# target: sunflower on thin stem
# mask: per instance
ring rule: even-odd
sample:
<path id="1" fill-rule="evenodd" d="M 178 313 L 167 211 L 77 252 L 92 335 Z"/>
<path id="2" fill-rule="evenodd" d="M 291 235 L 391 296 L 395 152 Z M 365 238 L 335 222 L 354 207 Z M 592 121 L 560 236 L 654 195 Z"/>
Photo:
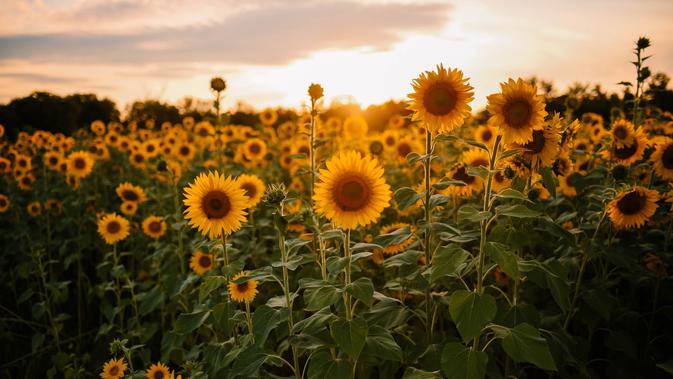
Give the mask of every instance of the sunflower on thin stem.
<path id="1" fill-rule="evenodd" d="M 228 285 L 228 290 L 231 300 L 245 303 L 246 319 L 247 327 L 254 344 L 254 339 L 252 319 L 251 315 L 250 304 L 254 299 L 258 292 L 257 288 L 258 282 L 253 279 L 248 279 L 246 271 L 242 271 L 234 276 Z"/>
<path id="2" fill-rule="evenodd" d="M 488 96 L 487 110 L 491 115 L 488 121 L 489 124 L 500 129 L 505 144 L 519 143 L 524 144 L 533 140 L 533 131 L 544 129 L 544 119 L 547 114 L 543 97 L 538 95 L 535 86 L 520 79 L 516 80 L 509 79 L 507 83 L 501 83 L 501 92 Z"/>
<path id="3" fill-rule="evenodd" d="M 639 228 L 645 224 L 654 214 L 658 206 L 656 203 L 660 197 L 658 191 L 635 185 L 633 188 L 619 192 L 607 206 L 607 213 L 610 219 L 617 229 L 624 229 Z"/>
<path id="4" fill-rule="evenodd" d="M 101 379 L 120 379 L 124 377 L 124 373 L 127 369 L 127 365 L 123 358 L 117 359 L 112 358 L 107 362 L 104 365 L 100 374 Z"/>

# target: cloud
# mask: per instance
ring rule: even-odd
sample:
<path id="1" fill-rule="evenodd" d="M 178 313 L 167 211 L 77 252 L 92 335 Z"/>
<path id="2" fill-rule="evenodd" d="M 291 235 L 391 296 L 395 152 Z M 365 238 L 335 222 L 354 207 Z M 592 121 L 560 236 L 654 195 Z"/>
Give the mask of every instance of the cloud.
<path id="1" fill-rule="evenodd" d="M 0 78 L 5 79 L 11 79 L 24 81 L 29 82 L 43 83 L 56 84 L 68 84 L 81 83 L 87 80 L 80 78 L 73 78 L 57 76 L 48 75 L 36 73 L 16 72 L 0 72 Z"/>
<path id="2" fill-rule="evenodd" d="M 379 50 L 388 48 L 410 33 L 428 33 L 442 29 L 447 22 L 451 7 L 445 3 L 432 3 L 416 4 L 387 2 L 379 3 L 363 3 L 351 1 L 294 1 L 290 2 L 267 2 L 268 6 L 240 9 L 224 17 L 199 22 L 189 26 L 164 26 L 138 30 L 124 34 L 105 32 L 90 34 L 78 32 L 8 35 L 0 37 L 0 60 L 17 59 L 48 62 L 131 65 L 170 62 L 174 63 L 209 62 L 224 64 L 282 65 L 321 50 L 356 48 L 361 47 Z M 70 15 L 74 19 L 96 19 L 106 14 L 134 16 L 145 6 L 123 1 L 78 9 Z"/>

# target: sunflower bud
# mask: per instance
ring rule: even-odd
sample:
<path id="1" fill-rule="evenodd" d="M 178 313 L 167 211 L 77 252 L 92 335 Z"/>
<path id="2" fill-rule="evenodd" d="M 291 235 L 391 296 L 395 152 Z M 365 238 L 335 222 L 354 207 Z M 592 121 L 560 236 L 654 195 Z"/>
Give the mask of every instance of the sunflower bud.
<path id="1" fill-rule="evenodd" d="M 649 38 L 645 37 L 641 37 L 636 41 L 637 49 L 642 50 L 650 46 L 651 44 Z"/>
<path id="2" fill-rule="evenodd" d="M 226 88 L 226 83 L 222 78 L 218 77 L 215 77 L 211 79 L 210 85 L 211 89 L 217 92 L 221 92 L 225 90 Z"/>
<path id="3" fill-rule="evenodd" d="M 271 206 L 278 206 L 286 199 L 287 195 L 287 191 L 284 184 L 280 183 L 281 184 L 272 184 L 267 187 L 266 193 L 264 197 L 264 202 Z"/>
<path id="4" fill-rule="evenodd" d="M 310 85 L 308 89 L 308 93 L 312 101 L 316 101 L 324 96 L 324 92 L 322 86 L 314 83 Z"/>

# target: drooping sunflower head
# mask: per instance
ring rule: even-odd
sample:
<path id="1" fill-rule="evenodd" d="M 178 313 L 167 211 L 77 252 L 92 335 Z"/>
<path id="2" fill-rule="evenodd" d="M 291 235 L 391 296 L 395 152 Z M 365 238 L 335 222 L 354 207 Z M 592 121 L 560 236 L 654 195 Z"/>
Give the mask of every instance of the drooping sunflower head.
<path id="1" fill-rule="evenodd" d="M 407 247 L 414 241 L 414 234 L 412 233 L 410 237 L 399 243 L 391 244 L 384 248 L 383 252 L 387 255 L 393 255 L 403 251 Z M 413 230 L 412 226 L 406 223 L 396 223 L 394 224 L 386 225 L 380 229 L 380 234 L 389 234 L 402 229 L 408 226 L 412 232 Z"/>
<path id="2" fill-rule="evenodd" d="M 359 226 L 364 226 L 378 219 L 383 211 L 389 204 L 391 197 L 391 191 L 383 176 L 383 170 L 376 159 L 369 157 L 362 157 L 358 152 L 350 151 L 341 153 L 331 158 L 326 164 L 326 169 L 320 170 L 320 181 L 316 185 L 314 198 L 316 212 L 325 216 L 333 223 L 346 229 L 353 229 Z"/>
<path id="3" fill-rule="evenodd" d="M 80 179 L 86 177 L 92 172 L 95 162 L 90 153 L 81 151 L 71 153 L 68 157 L 68 175 L 73 176 Z"/>
<path id="4" fill-rule="evenodd" d="M 204 253 L 200 251 L 197 251 L 191 256 L 189 266 L 197 275 L 202 276 L 214 267 L 214 258 L 213 254 Z"/>
<path id="5" fill-rule="evenodd" d="M 537 129 L 532 131 L 532 139 L 528 142 L 524 144 L 514 144 L 515 147 L 520 148 L 524 150 L 523 157 L 534 167 L 542 167 L 551 165 L 554 161 L 560 150 L 560 135 L 558 130 L 558 126 L 560 122 L 560 118 L 556 117 L 542 129 Z"/>
<path id="6" fill-rule="evenodd" d="M 148 236 L 154 239 L 160 238 L 165 232 L 167 227 L 166 223 L 162 217 L 156 216 L 150 216 L 143 220 L 142 225 L 143 232 Z"/>
<path id="7" fill-rule="evenodd" d="M 638 228 L 644 225 L 654 214 L 658 206 L 656 203 L 659 199 L 659 194 L 656 190 L 652 190 L 641 186 L 636 186 L 632 188 L 618 193 L 613 200 L 608 203 L 607 208 L 608 215 L 613 224 L 619 229 L 623 229 Z"/>
<path id="8" fill-rule="evenodd" d="M 264 182 L 258 177 L 254 175 L 247 174 L 243 174 L 236 178 L 236 182 L 244 191 L 249 200 L 248 208 L 253 209 L 261 200 L 264 195 L 265 187 Z"/>
<path id="9" fill-rule="evenodd" d="M 127 365 L 124 359 L 116 359 L 112 358 L 107 362 L 104 365 L 100 374 L 102 379 L 118 379 L 123 378 L 125 370 L 127 369 Z"/>
<path id="10" fill-rule="evenodd" d="M 413 80 L 412 85 L 414 92 L 408 95 L 410 99 L 409 109 L 414 112 L 413 119 L 423 121 L 427 128 L 433 132 L 449 133 L 461 125 L 471 111 L 470 103 L 473 99 L 473 88 L 468 83 L 468 78 L 463 78 L 463 72 L 457 69 L 445 68 L 441 63 L 434 71 L 428 71 L 421 73 L 419 77 Z"/>
<path id="11" fill-rule="evenodd" d="M 619 119 L 613 123 L 610 132 L 612 139 L 614 145 L 620 147 L 630 145 L 632 144 L 635 135 L 635 131 L 634 127 L 632 123 L 624 119 Z"/>
<path id="12" fill-rule="evenodd" d="M 130 232 L 130 224 L 128 220 L 114 213 L 107 214 L 98 220 L 98 231 L 107 244 L 114 244 L 126 238 Z"/>
<path id="13" fill-rule="evenodd" d="M 152 364 L 146 372 L 147 379 L 170 379 L 171 375 L 167 366 L 159 362 L 160 363 Z"/>
<path id="14" fill-rule="evenodd" d="M 241 302 L 251 302 L 254 298 L 258 292 L 257 288 L 258 282 L 253 279 L 246 279 L 247 273 L 243 271 L 233 277 L 231 281 L 228 285 L 228 290 L 230 298 L 234 301 Z"/>
<path id="15" fill-rule="evenodd" d="M 652 155 L 651 158 L 655 172 L 664 179 L 669 181 L 673 180 L 673 139 L 668 138 L 657 145 L 656 149 Z"/>
<path id="16" fill-rule="evenodd" d="M 543 98 L 537 95 L 537 91 L 534 86 L 520 79 L 516 81 L 510 79 L 505 83 L 501 83 L 501 92 L 488 96 L 488 102 L 487 109 L 491 116 L 488 121 L 491 126 L 498 127 L 503 136 L 503 139 L 506 144 L 516 143 L 523 144 L 533 140 L 533 131 L 544 128 L 544 119 L 547 114 Z"/>
<path id="17" fill-rule="evenodd" d="M 185 218 L 189 220 L 189 224 L 212 239 L 218 238 L 223 234 L 228 235 L 240 229 L 246 215 L 245 210 L 248 206 L 249 200 L 244 191 L 231 177 L 225 177 L 217 172 L 209 172 L 208 174 L 202 173 L 185 190 L 185 197 L 184 204 L 188 207 L 185 211 Z"/>
<path id="18" fill-rule="evenodd" d="M 128 182 L 125 182 L 118 185 L 115 190 L 120 199 L 125 202 L 142 203 L 147 200 L 147 196 L 142 188 L 138 186 L 132 184 Z"/>

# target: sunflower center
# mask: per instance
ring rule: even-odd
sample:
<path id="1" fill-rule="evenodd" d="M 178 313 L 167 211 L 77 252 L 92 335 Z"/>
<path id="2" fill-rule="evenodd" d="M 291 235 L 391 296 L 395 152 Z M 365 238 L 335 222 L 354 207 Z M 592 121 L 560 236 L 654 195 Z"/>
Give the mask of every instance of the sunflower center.
<path id="1" fill-rule="evenodd" d="M 154 233 L 159 233 L 161 230 L 161 222 L 157 221 L 152 221 L 149 225 L 149 230 Z"/>
<path id="2" fill-rule="evenodd" d="M 231 209 L 231 203 L 229 197 L 222 191 L 217 190 L 208 192 L 203 198 L 202 203 L 202 208 L 208 219 L 217 219 L 224 218 L 228 214 Z"/>
<path id="3" fill-rule="evenodd" d="M 662 158 L 661 159 L 663 166 L 667 169 L 673 169 L 673 144 L 669 144 L 662 154 Z"/>
<path id="4" fill-rule="evenodd" d="M 49 161 L 51 165 L 54 165 L 58 163 L 58 159 L 57 158 L 52 156 L 52 157 L 49 158 Z"/>
<path id="5" fill-rule="evenodd" d="M 184 146 L 182 147 L 181 147 L 179 151 L 181 155 L 185 156 L 189 155 L 190 151 L 190 149 L 188 147 Z"/>
<path id="6" fill-rule="evenodd" d="M 636 141 L 635 140 L 633 144 L 620 147 L 615 147 L 615 156 L 619 159 L 624 160 L 629 158 L 633 156 L 637 151 L 638 146 L 638 142 Z"/>
<path id="7" fill-rule="evenodd" d="M 531 105 L 526 101 L 522 99 L 512 101 L 506 104 L 504 108 L 504 113 L 505 119 L 508 125 L 512 127 L 517 129 L 525 127 L 529 122 L 531 118 L 532 112 Z"/>
<path id="8" fill-rule="evenodd" d="M 397 146 L 397 150 L 400 157 L 405 158 L 408 154 L 412 152 L 411 146 L 409 144 L 405 143 L 401 143 Z"/>
<path id="9" fill-rule="evenodd" d="M 471 166 L 476 167 L 482 166 L 487 167 L 489 166 L 489 162 L 487 160 L 480 158 L 479 159 L 475 159 L 472 163 L 471 161 Z"/>
<path id="10" fill-rule="evenodd" d="M 530 152 L 534 154 L 539 154 L 544 149 L 546 140 L 545 139 L 543 130 L 534 130 L 533 133 L 533 139 L 524 146 Z"/>
<path id="11" fill-rule="evenodd" d="M 117 221 L 112 221 L 108 223 L 106 228 L 108 233 L 113 234 L 120 232 L 121 228 L 121 224 Z"/>
<path id="12" fill-rule="evenodd" d="M 424 106 L 430 114 L 437 116 L 443 116 L 448 114 L 454 110 L 457 102 L 457 95 L 453 86 L 448 83 L 435 83 L 428 88 L 423 98 L 423 102 Z"/>
<path id="13" fill-rule="evenodd" d="M 369 148 L 370 152 L 374 155 L 380 155 L 383 151 L 384 146 L 383 145 L 381 142 L 377 141 L 374 141 L 370 144 Z"/>
<path id="14" fill-rule="evenodd" d="M 624 127 L 617 127 L 614 132 L 615 137 L 618 139 L 622 140 L 626 138 L 627 137 L 627 133 Z"/>
<path id="15" fill-rule="evenodd" d="M 624 196 L 617 202 L 617 206 L 621 212 L 625 215 L 633 215 L 639 212 L 645 207 L 647 199 L 646 196 L 637 191 L 632 191 Z"/>
<path id="16" fill-rule="evenodd" d="M 255 197 L 257 193 L 257 189 L 254 184 L 250 183 L 242 183 L 241 188 L 245 191 L 245 195 L 250 198 L 254 198 Z"/>
<path id="17" fill-rule="evenodd" d="M 210 267 L 212 263 L 211 258 L 207 255 L 202 255 L 199 259 L 199 266 L 206 268 L 208 268 Z"/>
<path id="18" fill-rule="evenodd" d="M 162 379 L 163 377 L 163 373 L 160 371 L 156 371 L 153 376 L 154 378 L 155 379 Z"/>
<path id="19" fill-rule="evenodd" d="M 460 166 L 462 167 L 458 168 L 452 176 L 452 179 L 464 182 L 464 183 L 469 184 L 475 181 L 475 177 L 468 175 L 467 170 L 465 166 Z"/>
<path id="20" fill-rule="evenodd" d="M 76 158 L 74 162 L 74 165 L 76 169 L 83 169 L 86 167 L 86 163 L 84 159 L 80 158 Z"/>
<path id="21" fill-rule="evenodd" d="M 109 371 L 109 374 L 113 376 L 118 374 L 119 373 L 119 369 L 118 366 L 115 365 L 111 367 Z"/>
<path id="22" fill-rule="evenodd" d="M 198 134 L 202 137 L 204 137 L 208 135 L 208 131 L 204 128 L 203 128 L 199 130 Z"/>
<path id="23" fill-rule="evenodd" d="M 141 154 L 135 154 L 134 157 L 135 162 L 137 162 L 139 163 L 144 161 L 144 156 Z"/>
<path id="24" fill-rule="evenodd" d="M 155 150 L 155 146 L 153 145 L 149 145 L 146 147 L 146 151 L 151 153 L 152 152 Z"/>
<path id="25" fill-rule="evenodd" d="M 353 175 L 349 175 L 344 178 L 338 183 L 337 183 L 335 196 L 337 205 L 344 211 L 355 211 L 363 208 L 369 203 L 371 192 L 369 185 L 363 178 Z"/>
<path id="26" fill-rule="evenodd" d="M 303 154 L 308 155 L 310 151 L 308 147 L 307 146 L 303 146 L 298 149 L 299 154 L 300 153 Z"/>
<path id="27" fill-rule="evenodd" d="M 4 208 L 7 204 L 7 202 L 4 198 L 0 198 L 0 208 Z"/>
<path id="28" fill-rule="evenodd" d="M 249 286 L 249 282 L 245 282 L 237 284 L 237 290 L 240 292 L 245 292 L 247 291 Z"/>
<path id="29" fill-rule="evenodd" d="M 122 196 L 125 200 L 130 201 L 138 201 L 139 197 L 137 193 L 135 191 L 131 190 L 125 190 L 122 192 Z"/>
<path id="30" fill-rule="evenodd" d="M 487 142 L 491 140 L 492 136 L 492 132 L 489 130 L 484 130 L 481 135 L 483 141 Z"/>
<path id="31" fill-rule="evenodd" d="M 386 145 L 391 146 L 393 146 L 395 143 L 395 138 L 391 136 L 388 136 L 385 140 Z"/>

